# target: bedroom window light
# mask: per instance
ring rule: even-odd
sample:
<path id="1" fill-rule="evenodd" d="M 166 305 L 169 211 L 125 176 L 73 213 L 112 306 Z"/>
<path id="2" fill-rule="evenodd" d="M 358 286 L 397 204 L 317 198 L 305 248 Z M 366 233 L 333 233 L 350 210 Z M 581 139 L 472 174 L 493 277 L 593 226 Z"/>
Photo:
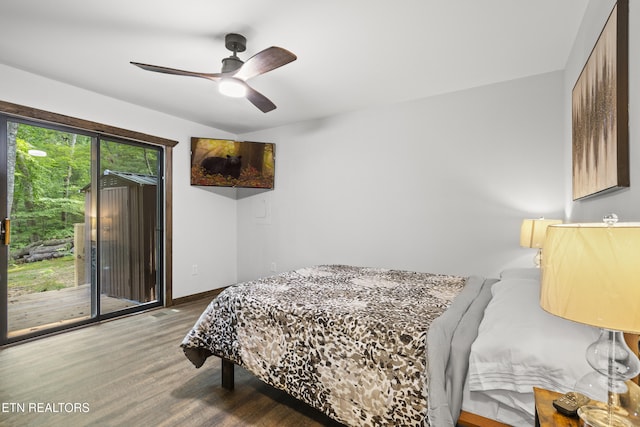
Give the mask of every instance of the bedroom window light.
<path id="1" fill-rule="evenodd" d="M 543 217 L 536 219 L 524 219 L 521 226 L 520 241 L 520 245 L 523 247 L 539 249 L 534 257 L 534 265 L 539 269 L 541 260 L 543 247 L 546 234 L 547 227 L 551 225 L 562 223 L 562 220 L 552 219 L 546 219 Z"/>
<path id="2" fill-rule="evenodd" d="M 29 155 L 33 157 L 46 157 L 47 155 L 46 151 L 34 149 L 29 149 L 28 152 Z"/>
<path id="3" fill-rule="evenodd" d="M 640 287 L 637 282 L 640 275 L 640 223 L 617 223 L 616 215 L 605 216 L 606 223 L 593 223 L 553 225 L 548 228 L 545 244 L 545 256 L 542 260 L 540 306 L 548 312 L 566 319 L 597 327 L 602 329 L 599 339 L 587 348 L 586 357 L 589 364 L 595 371 L 576 382 L 576 390 L 601 403 L 585 405 L 579 411 L 580 418 L 589 426 L 633 426 L 640 421 L 640 409 L 626 403 L 636 401 L 639 393 L 637 385 L 629 381 L 640 373 L 640 362 L 636 354 L 625 342 L 622 332 L 640 334 Z"/>

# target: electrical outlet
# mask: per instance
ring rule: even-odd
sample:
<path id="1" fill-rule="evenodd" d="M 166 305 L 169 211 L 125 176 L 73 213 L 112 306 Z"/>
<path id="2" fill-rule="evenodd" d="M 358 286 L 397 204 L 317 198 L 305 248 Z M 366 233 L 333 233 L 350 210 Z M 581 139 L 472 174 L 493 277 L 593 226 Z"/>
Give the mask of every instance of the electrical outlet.
<path id="1" fill-rule="evenodd" d="M 192 265 L 191 274 L 195 276 L 196 275 L 198 275 L 198 265 L 196 264 L 194 264 Z"/>
<path id="2" fill-rule="evenodd" d="M 273 272 L 277 272 L 277 267 L 276 262 L 271 262 L 270 270 Z"/>

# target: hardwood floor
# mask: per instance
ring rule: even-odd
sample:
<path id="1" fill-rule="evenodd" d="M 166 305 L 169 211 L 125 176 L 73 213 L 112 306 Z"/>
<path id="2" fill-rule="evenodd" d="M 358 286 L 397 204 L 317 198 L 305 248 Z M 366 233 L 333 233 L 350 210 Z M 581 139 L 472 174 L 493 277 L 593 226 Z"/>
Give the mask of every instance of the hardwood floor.
<path id="1" fill-rule="evenodd" d="M 241 368 L 236 367 L 235 390 L 229 391 L 222 389 L 220 360 L 215 357 L 209 358 L 202 368 L 197 369 L 185 358 L 179 344 L 210 300 L 206 299 L 135 315 L 0 349 L 0 426 L 122 426 L 129 425 L 152 426 L 301 426 L 341 426 L 324 415 L 260 381 Z"/>

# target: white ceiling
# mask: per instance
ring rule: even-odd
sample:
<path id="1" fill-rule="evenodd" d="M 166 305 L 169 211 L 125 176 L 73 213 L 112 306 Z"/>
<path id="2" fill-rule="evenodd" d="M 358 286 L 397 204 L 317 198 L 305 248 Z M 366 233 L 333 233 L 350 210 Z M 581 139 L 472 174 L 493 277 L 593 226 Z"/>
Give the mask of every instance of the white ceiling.
<path id="1" fill-rule="evenodd" d="M 100 1 L 78 0 L 0 0 L 0 63 L 236 134 L 384 104 L 395 103 L 563 69 L 589 0 L 232 0 L 118 0 Z M 298 60 L 248 81 L 279 107 L 270 113 L 262 113 L 245 99 L 226 98 L 217 92 L 216 83 L 207 80 L 148 72 L 129 64 L 129 60 L 198 72 L 220 72 L 221 59 L 231 54 L 224 46 L 224 34 L 236 31 L 248 37 L 247 51 L 238 55 L 244 60 L 268 46 L 281 46 L 297 54 Z"/>

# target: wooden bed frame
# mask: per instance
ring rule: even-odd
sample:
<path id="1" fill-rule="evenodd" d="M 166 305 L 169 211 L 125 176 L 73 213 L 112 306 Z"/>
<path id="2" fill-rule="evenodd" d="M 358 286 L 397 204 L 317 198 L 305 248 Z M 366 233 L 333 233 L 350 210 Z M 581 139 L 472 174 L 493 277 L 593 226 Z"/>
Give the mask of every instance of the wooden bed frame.
<path id="1" fill-rule="evenodd" d="M 508 425 L 488 418 L 486 418 L 463 410 L 460 414 L 457 424 L 457 426 L 462 427 L 512 427 Z"/>
<path id="2" fill-rule="evenodd" d="M 487 418 L 462 410 L 458 419 L 457 426 L 462 427 L 510 427 L 509 425 Z M 221 375 L 221 382 L 223 388 L 230 391 L 234 389 L 234 369 L 235 363 L 230 360 L 221 357 L 222 362 Z M 637 357 L 639 353 L 640 336 L 638 335 L 624 333 L 625 340 Z M 638 384 L 639 377 L 637 377 L 632 380 Z"/>

